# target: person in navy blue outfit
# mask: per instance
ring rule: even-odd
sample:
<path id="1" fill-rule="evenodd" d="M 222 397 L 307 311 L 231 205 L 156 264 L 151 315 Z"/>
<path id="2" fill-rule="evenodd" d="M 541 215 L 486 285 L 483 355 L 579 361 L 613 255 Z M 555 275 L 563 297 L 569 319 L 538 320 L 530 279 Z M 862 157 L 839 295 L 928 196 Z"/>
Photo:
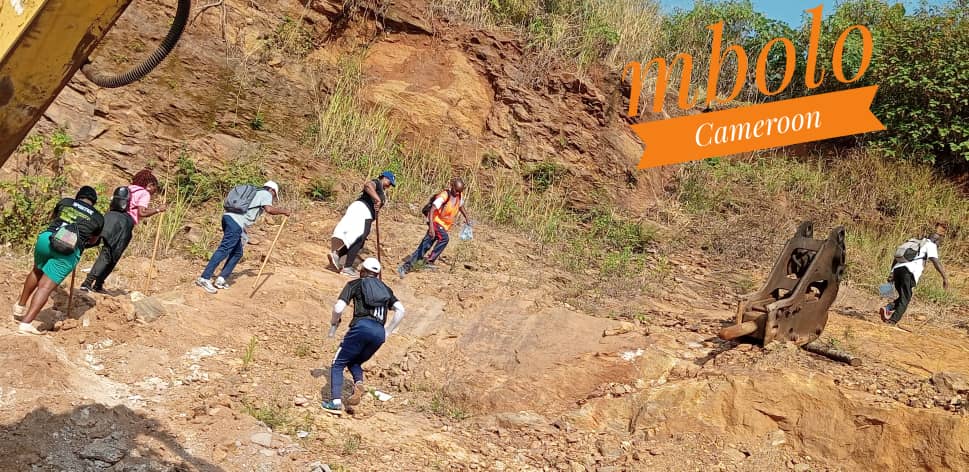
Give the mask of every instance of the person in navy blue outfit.
<path id="1" fill-rule="evenodd" d="M 353 315 L 349 330 L 343 339 L 333 361 L 330 372 L 331 399 L 322 403 L 323 410 L 338 415 L 344 412 L 342 396 L 344 369 L 349 369 L 354 381 L 352 396 L 347 399 L 347 404 L 353 406 L 360 402 L 364 389 L 362 364 L 370 359 L 385 341 L 387 336 L 395 330 L 403 318 L 405 311 L 403 306 L 390 288 L 377 277 L 381 269 L 379 261 L 374 258 L 367 258 L 361 265 L 360 278 L 352 280 L 346 284 L 333 308 L 329 337 L 333 337 L 340 322 L 342 313 L 349 303 L 353 303 Z M 396 312 L 389 325 L 387 325 L 387 315 L 390 310 Z"/>

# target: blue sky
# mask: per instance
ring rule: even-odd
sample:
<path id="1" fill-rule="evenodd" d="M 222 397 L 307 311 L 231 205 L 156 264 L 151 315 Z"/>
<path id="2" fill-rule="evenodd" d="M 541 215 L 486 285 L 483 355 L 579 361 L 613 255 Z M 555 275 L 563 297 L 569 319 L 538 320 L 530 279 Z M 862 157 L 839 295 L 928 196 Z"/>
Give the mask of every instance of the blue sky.
<path id="1" fill-rule="evenodd" d="M 835 8 L 836 1 L 808 0 L 752 0 L 755 9 L 770 18 L 784 21 L 793 26 L 801 25 L 801 20 L 804 10 L 815 7 L 819 4 L 823 4 L 825 17 Z M 665 11 L 671 11 L 675 8 L 689 9 L 693 4 L 693 0 L 659 0 Z M 922 0 L 888 0 L 892 3 L 903 3 L 908 11 L 912 11 L 920 4 Z M 932 5 L 940 5 L 948 2 L 942 0 L 929 0 L 925 3 Z"/>

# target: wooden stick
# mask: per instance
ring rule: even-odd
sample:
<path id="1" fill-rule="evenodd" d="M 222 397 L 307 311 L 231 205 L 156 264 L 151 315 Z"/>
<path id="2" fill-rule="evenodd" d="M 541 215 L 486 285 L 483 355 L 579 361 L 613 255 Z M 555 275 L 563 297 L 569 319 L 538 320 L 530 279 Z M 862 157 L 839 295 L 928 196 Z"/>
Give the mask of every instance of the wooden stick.
<path id="1" fill-rule="evenodd" d="M 164 216 L 163 214 L 158 220 L 158 224 L 157 226 L 153 249 L 144 290 L 145 294 L 147 295 L 149 291 L 154 268 L 154 262 L 155 262 L 163 224 Z"/>
<path id="2" fill-rule="evenodd" d="M 378 262 L 382 267 L 381 256 L 380 231 L 379 230 L 379 212 L 377 212 L 375 218 L 374 222 L 376 235 L 377 255 Z M 378 273 L 378 279 L 382 281 L 382 275 L 383 271 L 381 268 L 381 272 Z"/>
<path id="3" fill-rule="evenodd" d="M 145 295 L 149 293 L 154 267 L 154 263 L 156 259 L 160 238 L 162 228 L 165 215 L 161 214 L 158 218 L 158 224 L 151 258 L 144 290 Z M 169 169 L 166 173 L 166 182 L 165 191 L 163 195 L 163 205 L 167 205 L 167 195 L 169 188 L 168 186 L 170 182 L 170 164 Z"/>
<path id="4" fill-rule="evenodd" d="M 258 283 L 262 273 L 277 242 L 288 219 L 288 215 L 285 216 L 269 249 L 262 264 L 255 280 L 252 293 L 250 294 L 250 298 L 255 294 L 258 288 Z"/>
<path id="5" fill-rule="evenodd" d="M 68 304 L 66 316 L 69 317 L 71 316 L 73 303 L 73 299 L 77 266 L 75 265 L 74 269 L 72 272 L 70 286 Z"/>
<path id="6" fill-rule="evenodd" d="M 810 352 L 827 357 L 833 360 L 845 363 L 851 366 L 856 367 L 862 365 L 862 359 L 844 351 L 833 348 L 822 343 L 812 342 L 801 347 Z"/>

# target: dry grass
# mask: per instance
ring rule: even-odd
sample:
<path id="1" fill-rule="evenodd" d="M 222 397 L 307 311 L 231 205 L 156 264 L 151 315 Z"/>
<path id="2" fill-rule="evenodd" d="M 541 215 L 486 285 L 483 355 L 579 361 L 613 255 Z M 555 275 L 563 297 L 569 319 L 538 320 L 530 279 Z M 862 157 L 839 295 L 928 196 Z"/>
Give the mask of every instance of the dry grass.
<path id="1" fill-rule="evenodd" d="M 435 10 L 442 15 L 462 20 L 478 27 L 503 27 L 519 32 L 527 41 L 531 49 L 527 57 L 538 66 L 545 66 L 563 59 L 570 61 L 581 70 L 599 62 L 612 69 L 619 68 L 628 61 L 652 58 L 660 39 L 662 19 L 659 3 L 652 0 L 567 0 L 556 2 L 544 2 L 537 0 L 439 0 L 431 3 Z"/>
<path id="2" fill-rule="evenodd" d="M 859 285 L 877 285 L 887 276 L 894 248 L 906 239 L 926 233 L 937 220 L 949 223 L 949 233 L 940 246 L 942 262 L 963 261 L 969 257 L 969 202 L 956 187 L 933 174 L 928 166 L 892 160 L 871 152 L 854 152 L 824 160 L 818 159 L 798 160 L 783 156 L 764 154 L 754 158 L 697 162 L 683 167 L 679 172 L 676 205 L 689 216 L 697 237 L 692 241 L 714 257 L 739 265 L 770 265 L 781 242 L 789 238 L 801 220 L 815 221 L 815 237 L 825 237 L 834 226 L 845 225 L 847 232 L 848 280 Z M 938 276 L 929 275 L 918 289 L 929 299 L 942 303 L 956 303 L 962 301 L 956 294 L 966 290 L 957 286 L 950 293 L 940 292 Z"/>

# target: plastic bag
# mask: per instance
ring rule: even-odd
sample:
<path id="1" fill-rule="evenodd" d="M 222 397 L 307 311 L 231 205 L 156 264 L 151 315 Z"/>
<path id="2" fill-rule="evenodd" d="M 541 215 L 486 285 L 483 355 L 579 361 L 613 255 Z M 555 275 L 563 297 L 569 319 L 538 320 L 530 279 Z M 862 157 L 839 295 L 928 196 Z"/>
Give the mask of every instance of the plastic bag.
<path id="1" fill-rule="evenodd" d="M 465 224 L 462 229 L 460 233 L 460 239 L 463 241 L 468 241 L 473 239 L 473 231 L 471 225 Z"/>
<path id="2" fill-rule="evenodd" d="M 880 285 L 878 289 L 879 289 L 879 293 L 881 297 L 886 298 L 895 298 L 896 294 L 895 289 L 893 283 L 887 282 Z"/>

